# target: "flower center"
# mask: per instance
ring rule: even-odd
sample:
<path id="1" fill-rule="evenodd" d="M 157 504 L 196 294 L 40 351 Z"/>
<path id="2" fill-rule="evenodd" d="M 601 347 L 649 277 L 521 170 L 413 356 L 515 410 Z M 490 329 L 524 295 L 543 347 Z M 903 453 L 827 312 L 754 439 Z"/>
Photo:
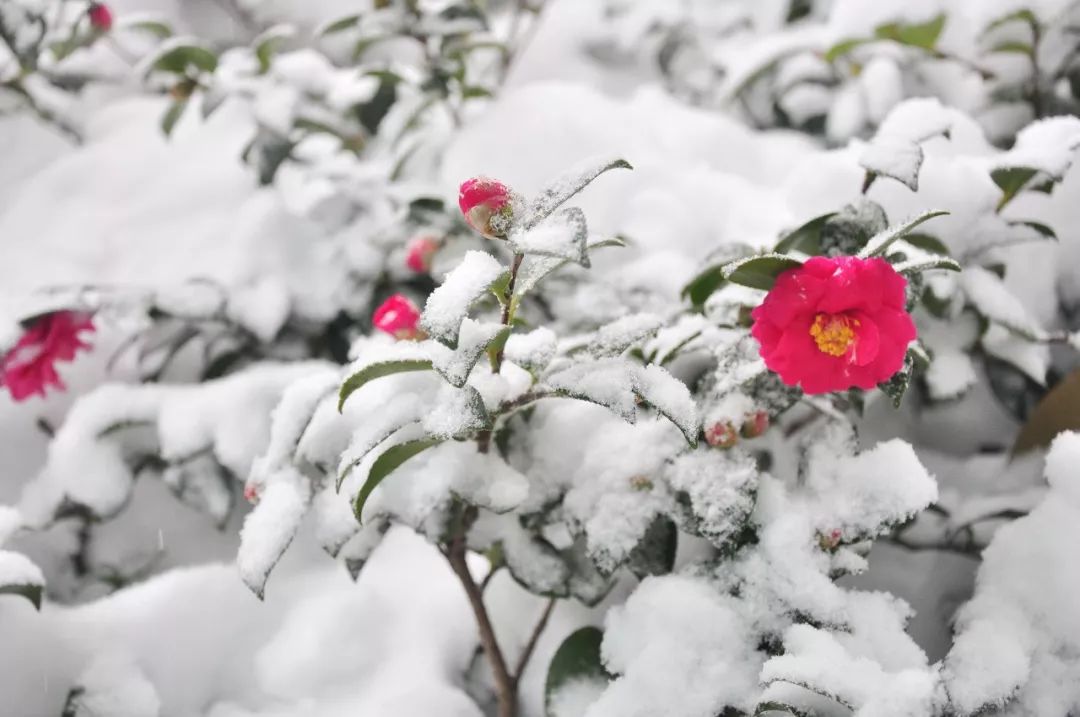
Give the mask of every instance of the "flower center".
<path id="1" fill-rule="evenodd" d="M 815 319 L 809 330 L 819 350 L 827 354 L 838 357 L 846 354 L 856 339 L 856 335 L 853 327 L 859 326 L 859 321 L 842 315 L 833 315 L 821 313 L 816 315 Z"/>

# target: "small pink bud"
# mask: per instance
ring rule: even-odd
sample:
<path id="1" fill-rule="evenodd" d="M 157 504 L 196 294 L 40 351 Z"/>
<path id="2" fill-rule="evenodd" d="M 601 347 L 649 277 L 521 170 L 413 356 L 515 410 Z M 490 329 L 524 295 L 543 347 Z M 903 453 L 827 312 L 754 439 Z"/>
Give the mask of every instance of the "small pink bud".
<path id="1" fill-rule="evenodd" d="M 244 489 L 243 496 L 246 501 L 253 504 L 258 502 L 260 491 L 253 483 L 246 483 Z"/>
<path id="2" fill-rule="evenodd" d="M 840 544 L 842 536 L 842 531 L 838 529 L 833 529 L 827 534 L 819 534 L 819 543 L 823 550 L 835 550 Z"/>
<path id="3" fill-rule="evenodd" d="M 105 4 L 92 2 L 88 8 L 87 13 L 91 26 L 95 29 L 102 32 L 107 32 L 112 29 L 113 21 L 112 11 Z"/>
<path id="4" fill-rule="evenodd" d="M 459 192 L 459 206 L 466 220 L 472 228 L 489 238 L 505 238 L 510 229 L 514 212 L 514 193 L 505 185 L 495 180 L 482 177 L 467 180 L 461 184 Z"/>
<path id="5" fill-rule="evenodd" d="M 418 326 L 420 311 L 408 298 L 401 294 L 394 294 L 384 301 L 374 312 L 372 319 L 374 327 L 400 339 L 415 339 L 420 338 L 421 332 Z"/>
<path id="6" fill-rule="evenodd" d="M 732 424 L 726 421 L 721 421 L 705 429 L 705 440 L 710 446 L 725 449 L 733 447 L 738 441 L 738 434 Z"/>
<path id="7" fill-rule="evenodd" d="M 407 245 L 405 263 L 409 269 L 417 273 L 429 273 L 431 268 L 433 258 L 440 248 L 440 242 L 433 236 L 418 236 L 410 240 Z"/>
<path id="8" fill-rule="evenodd" d="M 747 438 L 755 438 L 761 436 L 769 427 L 770 423 L 768 413 L 764 411 L 757 411 L 745 417 L 742 427 L 742 435 Z"/>

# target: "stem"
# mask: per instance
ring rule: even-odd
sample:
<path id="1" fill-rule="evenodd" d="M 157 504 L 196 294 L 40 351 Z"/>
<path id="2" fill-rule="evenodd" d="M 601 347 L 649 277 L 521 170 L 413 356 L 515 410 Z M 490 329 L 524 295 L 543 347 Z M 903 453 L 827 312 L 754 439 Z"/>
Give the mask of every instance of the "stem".
<path id="1" fill-rule="evenodd" d="M 533 653 L 541 635 L 546 626 L 556 604 L 556 598 L 552 597 L 545 608 L 518 660 L 514 672 L 513 677 L 515 690 Z"/>
<path id="2" fill-rule="evenodd" d="M 513 297 L 516 280 L 524 255 L 516 252 L 511 263 L 510 275 L 504 295 L 503 306 L 501 317 L 501 324 L 505 326 L 509 326 L 513 319 L 512 309 L 513 301 Z M 492 373 L 500 373 L 504 352 L 501 346 L 492 359 Z"/>
<path id="3" fill-rule="evenodd" d="M 477 623 L 482 647 L 492 668 L 496 685 L 499 717 L 515 717 L 517 712 L 517 687 L 516 680 L 509 672 L 506 661 L 498 644 L 490 617 L 484 604 L 481 589 L 472 576 L 467 564 L 466 534 L 477 513 L 477 509 L 471 506 L 463 510 L 460 525 L 445 551 L 448 562 L 464 588 Z"/>

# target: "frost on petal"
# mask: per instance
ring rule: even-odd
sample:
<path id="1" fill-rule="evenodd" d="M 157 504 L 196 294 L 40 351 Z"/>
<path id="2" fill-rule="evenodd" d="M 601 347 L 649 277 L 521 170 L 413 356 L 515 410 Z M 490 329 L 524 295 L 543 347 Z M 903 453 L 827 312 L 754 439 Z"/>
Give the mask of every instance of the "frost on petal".
<path id="1" fill-rule="evenodd" d="M 240 546 L 237 556 L 237 564 L 243 581 L 258 597 L 262 598 L 266 581 L 271 571 L 290 544 L 301 522 L 311 500 L 311 489 L 309 481 L 292 468 L 284 468 L 269 478 L 256 506 L 246 518 L 240 534 Z"/>
<path id="2" fill-rule="evenodd" d="M 460 327 L 471 307 L 507 270 L 490 254 L 479 251 L 468 251 L 458 266 L 448 274 L 443 284 L 434 290 L 428 298 L 421 319 L 421 327 L 438 340 L 450 346 L 457 344 Z"/>

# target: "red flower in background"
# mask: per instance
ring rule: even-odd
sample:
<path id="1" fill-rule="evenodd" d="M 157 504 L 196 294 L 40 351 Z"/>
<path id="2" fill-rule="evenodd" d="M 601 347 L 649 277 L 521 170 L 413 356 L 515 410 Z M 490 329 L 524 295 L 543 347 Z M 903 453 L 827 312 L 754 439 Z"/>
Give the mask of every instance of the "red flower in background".
<path id="1" fill-rule="evenodd" d="M 413 302 L 401 294 L 395 294 L 386 299 L 375 311 L 372 319 L 374 327 L 400 339 L 415 339 L 420 337 L 421 333 L 418 327 L 420 312 Z"/>
<path id="2" fill-rule="evenodd" d="M 477 231 L 490 238 L 504 238 L 509 231 L 513 214 L 514 194 L 507 186 L 493 179 L 480 177 L 467 180 L 461 184 L 459 191 L 459 206 L 469 225 Z"/>
<path id="3" fill-rule="evenodd" d="M 406 254 L 405 263 L 409 269 L 417 273 L 426 273 L 430 272 L 433 258 L 441 246 L 436 238 L 429 236 L 418 236 L 409 241 L 406 247 Z"/>
<path id="4" fill-rule="evenodd" d="M 754 309 L 752 333 L 760 345 L 760 352 L 768 368 L 778 374 L 786 385 L 799 385 L 808 395 L 855 388 L 871 389 L 901 370 L 908 345 L 916 336 L 915 324 L 905 309 L 905 279 L 883 258 L 813 257 L 802 266 L 781 274 L 761 305 Z"/>
<path id="5" fill-rule="evenodd" d="M 111 10 L 105 5 L 100 3 L 91 3 L 87 11 L 87 15 L 91 25 L 95 29 L 104 32 L 108 31 L 112 28 L 113 22 L 113 18 Z"/>
<path id="6" fill-rule="evenodd" d="M 90 314 L 65 310 L 44 315 L 34 321 L 12 349 L 0 359 L 0 384 L 5 385 L 14 400 L 21 401 L 36 393 L 44 397 L 48 386 L 54 386 L 62 390 L 66 389 L 55 368 L 57 361 L 72 361 L 79 349 L 89 349 L 90 345 L 82 341 L 78 335 L 83 331 L 95 331 Z"/>

